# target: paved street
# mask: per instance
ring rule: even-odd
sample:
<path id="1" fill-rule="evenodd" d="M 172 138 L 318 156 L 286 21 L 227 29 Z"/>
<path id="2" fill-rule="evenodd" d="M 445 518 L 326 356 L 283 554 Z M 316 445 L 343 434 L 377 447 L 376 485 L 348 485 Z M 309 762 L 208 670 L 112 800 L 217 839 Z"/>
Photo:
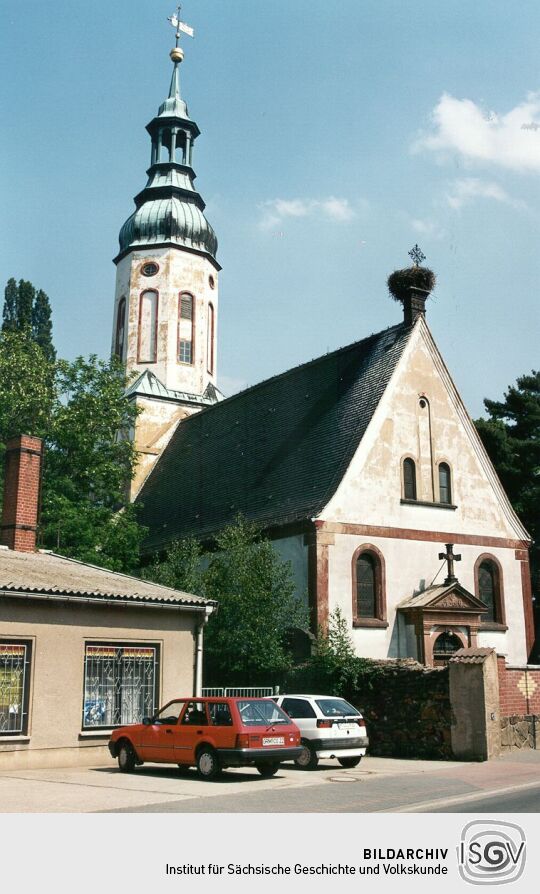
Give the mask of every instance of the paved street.
<path id="1" fill-rule="evenodd" d="M 254 770 L 229 770 L 215 783 L 199 781 L 194 770 L 180 776 L 176 768 L 147 764 L 128 775 L 120 774 L 115 764 L 92 768 L 0 772 L 0 812 L 236 812 L 441 812 L 540 812 L 540 750 L 515 753 L 487 763 L 417 761 L 367 757 L 355 770 L 344 770 L 334 761 L 325 761 L 316 772 L 297 771 L 292 765 L 284 765 L 273 779 L 264 779 Z"/>

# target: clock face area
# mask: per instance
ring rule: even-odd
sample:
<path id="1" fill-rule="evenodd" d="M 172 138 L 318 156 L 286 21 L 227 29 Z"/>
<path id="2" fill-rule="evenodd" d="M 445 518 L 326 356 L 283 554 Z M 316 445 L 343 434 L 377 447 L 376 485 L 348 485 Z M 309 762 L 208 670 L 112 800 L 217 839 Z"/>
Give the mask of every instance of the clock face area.
<path id="1" fill-rule="evenodd" d="M 159 271 L 159 265 L 154 262 L 145 262 L 141 268 L 141 272 L 144 276 L 148 277 L 152 277 L 156 275 Z"/>

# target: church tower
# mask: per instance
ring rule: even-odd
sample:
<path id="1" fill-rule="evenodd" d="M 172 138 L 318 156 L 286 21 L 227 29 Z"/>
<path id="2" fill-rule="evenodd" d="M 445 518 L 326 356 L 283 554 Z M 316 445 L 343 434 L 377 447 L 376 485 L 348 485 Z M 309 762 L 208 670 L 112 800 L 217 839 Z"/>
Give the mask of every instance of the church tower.
<path id="1" fill-rule="evenodd" d="M 170 53 L 173 70 L 168 96 L 147 128 L 151 141 L 151 159 L 146 187 L 134 198 L 136 209 L 123 225 L 119 235 L 120 251 L 114 261 L 117 267 L 112 344 L 112 352 L 125 363 L 127 375 L 134 377 L 127 394 L 141 410 L 133 434 L 140 461 L 130 494 L 134 498 L 180 420 L 222 398 L 216 386 L 217 362 L 218 275 L 221 268 L 216 260 L 217 238 L 204 214 L 205 204 L 194 185 L 193 155 L 194 143 L 201 131 L 190 117 L 180 89 L 180 67 L 184 54 L 179 45 L 180 31 L 193 32 L 176 17 L 171 20 L 176 28 L 176 46 Z"/>

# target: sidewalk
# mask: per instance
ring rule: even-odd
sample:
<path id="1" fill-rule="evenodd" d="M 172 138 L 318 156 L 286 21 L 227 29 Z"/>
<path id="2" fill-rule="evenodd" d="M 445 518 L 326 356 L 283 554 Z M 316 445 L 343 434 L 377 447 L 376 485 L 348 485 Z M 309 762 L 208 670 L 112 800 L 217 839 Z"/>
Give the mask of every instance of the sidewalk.
<path id="1" fill-rule="evenodd" d="M 299 810 L 333 811 L 341 803 L 344 784 L 349 784 L 348 791 L 354 790 L 357 804 L 365 804 L 366 810 L 398 810 L 400 805 L 429 810 L 429 804 L 441 804 L 458 796 L 469 798 L 474 812 L 474 797 L 525 786 L 540 785 L 540 751 L 512 752 L 494 761 L 482 763 L 404 760 L 388 758 L 366 757 L 357 769 L 343 770 L 336 761 L 325 761 L 316 772 L 302 772 L 290 765 L 284 765 L 273 779 L 264 779 L 254 770 L 231 769 L 225 772 L 220 780 L 214 783 L 200 782 L 194 770 L 180 777 L 175 767 L 147 764 L 130 774 L 119 774 L 115 764 L 92 768 L 18 771 L 0 772 L 0 813 L 23 812 L 70 812 L 170 810 L 177 804 L 179 810 L 211 812 L 235 812 L 249 804 L 256 812 L 278 812 L 287 808 L 284 801 L 294 800 Z"/>

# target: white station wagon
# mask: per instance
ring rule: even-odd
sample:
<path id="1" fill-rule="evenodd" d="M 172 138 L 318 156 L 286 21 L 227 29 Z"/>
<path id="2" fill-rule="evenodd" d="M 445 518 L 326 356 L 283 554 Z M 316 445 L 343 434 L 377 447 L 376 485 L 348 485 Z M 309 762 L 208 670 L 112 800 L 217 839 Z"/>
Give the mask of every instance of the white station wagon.
<path id="1" fill-rule="evenodd" d="M 302 753 L 295 759 L 295 764 L 302 769 L 316 769 L 320 758 L 337 758 L 342 767 L 349 768 L 357 766 L 364 755 L 369 743 L 364 719 L 359 711 L 342 698 L 322 695 L 289 694 L 275 697 L 274 700 L 296 724 L 301 734 Z"/>

